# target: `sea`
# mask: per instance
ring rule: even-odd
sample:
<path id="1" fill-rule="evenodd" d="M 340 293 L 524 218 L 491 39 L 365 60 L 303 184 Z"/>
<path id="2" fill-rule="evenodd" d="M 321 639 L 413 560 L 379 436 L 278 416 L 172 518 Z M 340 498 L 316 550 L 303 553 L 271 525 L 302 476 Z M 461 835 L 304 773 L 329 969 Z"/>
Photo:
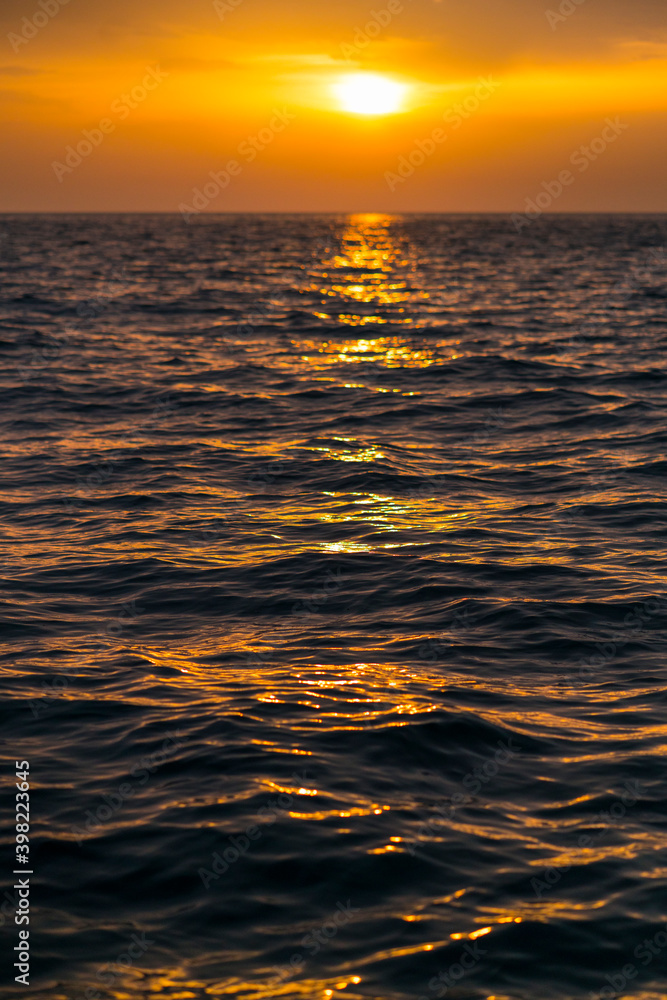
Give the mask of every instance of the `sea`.
<path id="1" fill-rule="evenodd" d="M 2 950 L 2 1000 L 526 1000 L 663 1000 L 667 993 L 666 343 L 665 215 L 545 215 L 520 225 L 509 215 L 99 215 L 0 216 L 2 615 Z M 30 817 L 15 831 L 15 794 Z"/>

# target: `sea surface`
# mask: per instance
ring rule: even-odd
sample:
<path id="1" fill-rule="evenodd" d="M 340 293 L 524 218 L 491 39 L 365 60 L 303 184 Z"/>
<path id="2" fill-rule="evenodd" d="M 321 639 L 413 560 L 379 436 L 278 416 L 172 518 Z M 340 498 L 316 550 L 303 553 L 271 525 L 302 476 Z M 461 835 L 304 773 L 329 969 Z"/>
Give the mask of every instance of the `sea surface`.
<path id="1" fill-rule="evenodd" d="M 1 216 L 0 221 L 2 493 L 2 787 L 4 799 L 1 997 L 47 1000 L 529 1000 L 660 1000 L 667 995 L 666 349 L 665 216 L 545 216 L 518 231 L 510 216 L 250 216 Z M 14 981 L 14 770 L 25 759 L 30 771 L 30 987 Z"/>

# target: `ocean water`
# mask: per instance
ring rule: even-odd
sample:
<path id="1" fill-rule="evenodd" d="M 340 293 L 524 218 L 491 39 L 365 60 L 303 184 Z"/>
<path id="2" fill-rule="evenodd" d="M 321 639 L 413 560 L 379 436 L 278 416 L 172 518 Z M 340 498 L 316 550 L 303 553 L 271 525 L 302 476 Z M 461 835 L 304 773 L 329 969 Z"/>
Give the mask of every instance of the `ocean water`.
<path id="1" fill-rule="evenodd" d="M 61 1000 L 339 1000 L 577 1000 L 591 997 L 657 1000 L 667 993 L 665 460 L 666 216 L 551 216 L 518 232 L 506 216 L 205 216 L 193 220 L 156 216 L 5 216 L 0 219 L 2 395 L 2 733 L 7 824 L 3 828 L 3 996 Z M 31 986 L 14 984 L 13 761 L 30 761 Z"/>

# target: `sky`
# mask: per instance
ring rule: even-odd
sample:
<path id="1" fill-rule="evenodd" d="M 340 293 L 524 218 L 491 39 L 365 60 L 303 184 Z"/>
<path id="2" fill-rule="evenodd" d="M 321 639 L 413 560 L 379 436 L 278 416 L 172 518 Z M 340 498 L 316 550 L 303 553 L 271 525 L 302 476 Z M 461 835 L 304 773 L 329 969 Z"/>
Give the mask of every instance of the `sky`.
<path id="1" fill-rule="evenodd" d="M 153 211 L 182 213 L 258 211 L 405 212 L 531 212 L 537 204 L 546 211 L 667 212 L 664 178 L 667 87 L 667 23 L 664 0 L 356 0 L 66 0 L 4 0 L 0 14 L 0 118 L 4 145 L 0 167 L 0 211 Z"/>

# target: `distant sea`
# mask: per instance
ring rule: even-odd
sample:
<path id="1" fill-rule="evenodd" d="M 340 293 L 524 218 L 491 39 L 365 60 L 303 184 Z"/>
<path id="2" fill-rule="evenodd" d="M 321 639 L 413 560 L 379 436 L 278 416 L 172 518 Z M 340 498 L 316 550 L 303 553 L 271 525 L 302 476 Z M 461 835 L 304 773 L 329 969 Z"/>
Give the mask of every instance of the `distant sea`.
<path id="1" fill-rule="evenodd" d="M 2 715 L 4 823 L 1 997 L 46 1000 L 475 1000 L 663 1000 L 667 982 L 666 375 L 665 216 L 545 216 L 517 231 L 510 216 L 265 215 L 180 217 L 165 215 L 16 215 L 0 217 L 2 399 Z M 24 759 L 30 764 L 30 987 L 14 983 L 14 770 Z"/>

